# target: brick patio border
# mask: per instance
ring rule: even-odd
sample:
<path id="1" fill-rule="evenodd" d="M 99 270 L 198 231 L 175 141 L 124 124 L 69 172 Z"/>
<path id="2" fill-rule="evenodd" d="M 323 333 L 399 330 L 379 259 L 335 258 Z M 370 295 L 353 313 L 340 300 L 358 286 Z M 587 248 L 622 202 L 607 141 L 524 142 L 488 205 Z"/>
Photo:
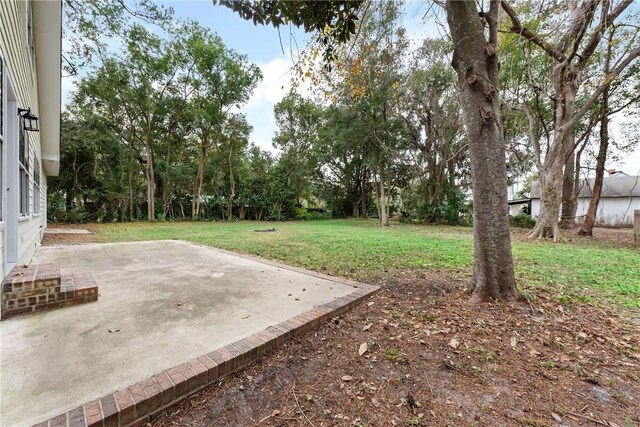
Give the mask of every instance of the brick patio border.
<path id="1" fill-rule="evenodd" d="M 219 251 L 249 259 L 280 268 L 299 272 L 356 288 L 351 293 L 253 334 L 247 337 L 152 376 L 126 388 L 115 392 L 35 425 L 34 427 L 110 427 L 143 426 L 151 416 L 195 393 L 210 384 L 255 362 L 294 338 L 319 327 L 323 323 L 348 311 L 377 291 L 379 287 L 329 276 L 253 257 L 212 248 Z"/>

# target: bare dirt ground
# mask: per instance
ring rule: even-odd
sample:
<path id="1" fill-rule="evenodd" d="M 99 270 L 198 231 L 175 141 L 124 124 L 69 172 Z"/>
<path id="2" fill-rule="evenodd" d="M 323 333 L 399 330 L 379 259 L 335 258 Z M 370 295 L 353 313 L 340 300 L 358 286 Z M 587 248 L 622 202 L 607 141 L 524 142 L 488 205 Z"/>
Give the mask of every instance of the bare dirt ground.
<path id="1" fill-rule="evenodd" d="M 207 388 L 158 416 L 151 424 L 157 426 L 442 426 L 474 425 L 579 426 L 585 425 L 626 426 L 640 425 L 640 326 L 613 312 L 578 303 L 569 308 L 554 301 L 546 291 L 534 291 L 538 301 L 534 305 L 492 306 L 470 306 L 460 285 L 438 276 L 410 276 L 401 272 L 395 274 L 379 293 L 344 317 L 337 318 L 239 373 Z"/>
<path id="2" fill-rule="evenodd" d="M 619 308 L 601 308 L 575 301 L 569 305 L 555 301 L 548 290 L 527 289 L 535 302 L 510 305 L 469 305 L 462 283 L 442 275 L 398 271 L 384 273 L 375 282 L 384 285 L 380 292 L 343 317 L 337 318 L 271 354 L 244 370 L 208 387 L 160 414 L 149 425 L 157 427 L 182 426 L 516 426 L 640 426 L 640 320 L 637 312 L 621 312 Z M 77 243 L 99 239 L 94 235 L 55 235 L 46 237 L 45 243 Z M 596 236 L 609 235 L 613 242 L 620 241 L 616 230 L 598 229 Z"/>
<path id="3" fill-rule="evenodd" d="M 100 242 L 101 240 L 96 233 L 95 226 L 91 224 L 63 224 L 49 223 L 47 228 L 77 229 L 84 229 L 89 230 L 92 234 L 49 234 L 45 233 L 42 243 L 44 245 L 69 244 L 76 244 Z"/>
<path id="4" fill-rule="evenodd" d="M 565 241 L 577 244 L 590 244 L 623 247 L 634 247 L 633 228 L 620 228 L 594 227 L 593 232 L 593 237 L 578 236 L 579 226 L 569 230 L 563 230 L 562 236 Z M 511 228 L 512 240 L 525 240 L 529 230 L 525 229 Z"/>

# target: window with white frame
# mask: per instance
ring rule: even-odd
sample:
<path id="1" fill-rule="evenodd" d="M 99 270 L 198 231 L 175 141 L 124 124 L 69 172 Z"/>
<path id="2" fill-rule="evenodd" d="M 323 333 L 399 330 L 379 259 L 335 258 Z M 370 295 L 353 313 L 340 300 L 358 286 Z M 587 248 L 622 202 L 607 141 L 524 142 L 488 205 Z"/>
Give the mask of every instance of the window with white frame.
<path id="1" fill-rule="evenodd" d="M 37 155 L 34 160 L 34 182 L 33 189 L 34 205 L 33 210 L 34 214 L 39 214 L 41 210 L 41 203 L 40 199 L 41 191 L 40 176 L 41 178 L 40 171 L 40 163 Z"/>
<path id="2" fill-rule="evenodd" d="M 27 133 L 24 129 L 24 123 L 22 118 L 20 118 L 19 125 L 19 173 L 20 195 L 20 216 L 29 216 L 29 158 L 29 141 Z"/>

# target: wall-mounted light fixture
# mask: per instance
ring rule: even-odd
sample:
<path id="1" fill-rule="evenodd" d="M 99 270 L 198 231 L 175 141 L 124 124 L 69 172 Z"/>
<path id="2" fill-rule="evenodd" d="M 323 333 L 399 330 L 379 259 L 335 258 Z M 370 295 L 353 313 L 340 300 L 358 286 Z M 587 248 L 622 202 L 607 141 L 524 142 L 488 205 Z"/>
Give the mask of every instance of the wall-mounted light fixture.
<path id="1" fill-rule="evenodd" d="M 38 123 L 38 117 L 33 114 L 30 109 L 24 109 L 18 108 L 18 115 L 23 119 L 24 125 L 24 130 L 28 131 L 39 132 Z"/>

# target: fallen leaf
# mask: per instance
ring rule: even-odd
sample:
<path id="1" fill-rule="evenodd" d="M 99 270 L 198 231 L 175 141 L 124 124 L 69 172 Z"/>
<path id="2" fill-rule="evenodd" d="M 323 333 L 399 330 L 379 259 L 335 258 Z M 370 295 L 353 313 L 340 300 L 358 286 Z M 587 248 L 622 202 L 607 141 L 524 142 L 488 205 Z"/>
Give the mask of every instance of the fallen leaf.
<path id="1" fill-rule="evenodd" d="M 586 339 L 588 337 L 586 333 L 582 332 L 579 332 L 578 334 L 578 338 L 579 337 L 583 339 Z"/>
<path id="2" fill-rule="evenodd" d="M 514 348 L 516 347 L 517 342 L 517 338 L 515 337 L 511 337 L 510 342 L 511 347 Z"/>
<path id="3" fill-rule="evenodd" d="M 375 398 L 371 398 L 373 399 L 371 401 L 374 406 L 374 407 L 378 408 L 380 406 L 380 402 Z"/>
<path id="4" fill-rule="evenodd" d="M 358 351 L 359 356 L 361 356 L 367 352 L 368 350 L 368 344 L 365 342 L 361 344 Z"/>
<path id="5" fill-rule="evenodd" d="M 365 331 L 369 330 L 372 326 L 374 324 L 370 323 L 366 325 L 365 325 L 362 330 Z"/>
<path id="6" fill-rule="evenodd" d="M 271 414 L 271 418 L 272 417 L 278 416 L 281 412 L 280 411 L 276 409 L 277 410 L 273 410 Z"/>
<path id="7" fill-rule="evenodd" d="M 551 415 L 554 419 L 555 420 L 558 422 L 562 422 L 562 417 L 561 417 L 557 414 L 553 412 L 552 411 Z"/>
<path id="8" fill-rule="evenodd" d="M 242 319 L 247 319 L 251 317 L 250 313 L 249 315 L 247 315 L 241 318 Z"/>
<path id="9" fill-rule="evenodd" d="M 183 305 L 183 303 L 178 302 L 180 303 L 175 304 L 179 307 Z"/>
<path id="10" fill-rule="evenodd" d="M 120 332 L 120 329 L 108 329 L 108 332 L 112 333 L 116 332 Z"/>
<path id="11" fill-rule="evenodd" d="M 449 346 L 455 349 L 457 349 L 459 347 L 460 343 L 456 338 L 452 338 L 450 342 L 449 341 Z"/>
<path id="12" fill-rule="evenodd" d="M 353 379 L 353 377 L 348 375 L 344 375 L 343 377 L 342 375 L 342 380 L 346 382 L 352 381 Z"/>

